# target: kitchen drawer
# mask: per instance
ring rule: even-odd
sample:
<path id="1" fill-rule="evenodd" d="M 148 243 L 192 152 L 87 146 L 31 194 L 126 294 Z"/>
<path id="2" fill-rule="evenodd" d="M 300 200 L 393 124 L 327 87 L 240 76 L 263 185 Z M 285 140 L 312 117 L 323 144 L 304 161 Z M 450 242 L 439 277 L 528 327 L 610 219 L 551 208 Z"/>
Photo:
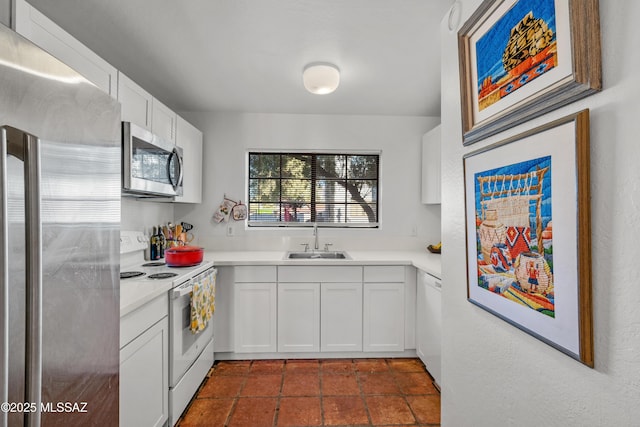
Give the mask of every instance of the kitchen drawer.
<path id="1" fill-rule="evenodd" d="M 405 282 L 405 266 L 364 266 L 364 283 L 380 283 L 401 282 Z"/>
<path id="2" fill-rule="evenodd" d="M 120 348 L 122 348 L 157 322 L 168 315 L 168 293 L 165 293 L 146 304 L 131 312 L 122 317 L 120 321 Z"/>
<path id="3" fill-rule="evenodd" d="M 263 283 L 268 282 L 277 282 L 277 273 L 276 266 L 239 266 L 234 268 L 234 282 L 244 282 L 248 283 L 259 282 Z"/>
<path id="4" fill-rule="evenodd" d="M 339 282 L 362 282 L 362 267 L 356 266 L 280 266 L 278 269 L 278 282 L 320 282 L 324 283 Z"/>

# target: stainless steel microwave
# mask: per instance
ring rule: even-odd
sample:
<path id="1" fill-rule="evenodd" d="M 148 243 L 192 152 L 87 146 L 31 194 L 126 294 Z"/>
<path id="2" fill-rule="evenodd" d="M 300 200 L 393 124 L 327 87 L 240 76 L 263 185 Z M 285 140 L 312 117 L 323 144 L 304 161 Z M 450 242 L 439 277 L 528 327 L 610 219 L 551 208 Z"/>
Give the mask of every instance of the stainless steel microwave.
<path id="1" fill-rule="evenodd" d="M 181 196 L 183 192 L 183 153 L 181 148 L 168 141 L 162 139 L 145 129 L 130 122 L 122 122 L 122 141 L 123 173 L 122 180 L 124 193 L 134 196 L 151 197 L 168 197 Z"/>

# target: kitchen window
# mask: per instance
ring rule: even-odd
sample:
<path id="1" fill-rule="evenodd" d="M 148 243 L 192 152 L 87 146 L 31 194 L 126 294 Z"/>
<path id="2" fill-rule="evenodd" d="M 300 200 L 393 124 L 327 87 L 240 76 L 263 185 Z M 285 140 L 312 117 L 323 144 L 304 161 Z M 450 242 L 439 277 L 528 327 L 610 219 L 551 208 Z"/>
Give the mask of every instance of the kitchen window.
<path id="1" fill-rule="evenodd" d="M 347 227 L 378 227 L 379 186 L 379 154 L 296 152 L 250 152 L 248 172 L 248 226 L 302 226 L 306 223 L 320 223 L 328 226 Z"/>

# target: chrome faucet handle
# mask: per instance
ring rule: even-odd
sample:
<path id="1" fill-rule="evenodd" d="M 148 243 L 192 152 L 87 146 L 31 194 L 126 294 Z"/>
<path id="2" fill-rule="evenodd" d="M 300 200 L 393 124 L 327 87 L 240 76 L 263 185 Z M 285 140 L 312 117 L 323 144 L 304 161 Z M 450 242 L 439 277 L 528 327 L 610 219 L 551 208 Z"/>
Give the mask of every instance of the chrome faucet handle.
<path id="1" fill-rule="evenodd" d="M 308 252 L 309 247 L 309 243 L 302 243 L 299 245 L 304 246 L 304 252 Z"/>
<path id="2" fill-rule="evenodd" d="M 324 247 L 324 251 L 328 251 L 329 250 L 329 246 L 331 246 L 334 244 L 330 243 L 325 243 Z"/>

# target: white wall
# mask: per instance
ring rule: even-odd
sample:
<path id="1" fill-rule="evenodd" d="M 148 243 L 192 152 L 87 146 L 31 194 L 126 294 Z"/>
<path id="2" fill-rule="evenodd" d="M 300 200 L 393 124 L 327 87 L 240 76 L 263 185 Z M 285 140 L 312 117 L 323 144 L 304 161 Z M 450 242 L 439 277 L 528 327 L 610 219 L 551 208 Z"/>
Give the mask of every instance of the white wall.
<path id="1" fill-rule="evenodd" d="M 640 426 L 640 297 L 638 251 L 640 196 L 638 124 L 640 81 L 637 77 L 640 61 L 637 51 L 640 41 L 637 23 L 640 19 L 640 1 L 600 1 L 604 91 L 467 148 L 462 147 L 461 135 L 457 47 L 456 33 L 448 31 L 446 15 L 441 24 L 442 64 L 443 189 L 442 193 L 443 287 L 442 425 L 451 427 L 512 426 Z M 464 210 L 462 156 L 466 153 L 524 130 L 580 110 L 589 107 L 591 115 L 591 159 L 593 306 L 595 350 L 595 369 L 589 368 L 468 302 L 466 296 Z M 482 1 L 478 0 L 461 0 L 463 23 Z"/>
<path id="2" fill-rule="evenodd" d="M 138 199 L 130 197 L 122 197 L 121 210 L 121 230 L 143 231 L 150 235 L 153 226 L 165 224 L 169 221 L 173 221 L 174 215 L 174 203 L 155 202 L 148 199 Z"/>
<path id="3" fill-rule="evenodd" d="M 246 202 L 246 158 L 249 149 L 290 149 L 381 150 L 380 179 L 380 228 L 352 230 L 338 229 L 320 229 L 320 244 L 333 243 L 332 249 L 421 248 L 440 240 L 440 207 L 420 205 L 421 136 L 439 123 L 439 118 L 412 117 L 231 113 L 179 113 L 204 132 L 203 203 L 199 205 L 176 205 L 175 212 L 176 221 L 188 221 L 196 226 L 197 244 L 216 250 L 275 250 L 298 249 L 300 243 L 311 241 L 311 229 L 245 229 L 243 221 L 217 225 L 210 219 L 225 195 Z M 234 237 L 226 237 L 226 224 L 234 228 Z"/>

